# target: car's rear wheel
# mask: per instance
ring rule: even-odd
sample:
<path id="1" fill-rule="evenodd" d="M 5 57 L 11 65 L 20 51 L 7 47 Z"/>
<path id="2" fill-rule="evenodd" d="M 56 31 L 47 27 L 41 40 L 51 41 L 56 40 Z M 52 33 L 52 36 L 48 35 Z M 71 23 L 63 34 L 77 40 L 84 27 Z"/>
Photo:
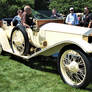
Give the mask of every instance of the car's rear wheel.
<path id="1" fill-rule="evenodd" d="M 11 46 L 14 53 L 22 55 L 27 55 L 29 50 L 29 41 L 27 33 L 25 29 L 26 28 L 21 25 L 17 25 L 19 26 L 14 27 L 11 34 Z"/>
<path id="2" fill-rule="evenodd" d="M 63 49 L 63 52 L 62 50 L 59 57 L 58 66 L 58 67 L 60 75 L 64 82 L 73 87 L 78 88 L 85 88 L 89 83 L 91 79 L 91 66 L 89 60 L 83 51 L 78 48 L 70 47 L 69 48 Z"/>

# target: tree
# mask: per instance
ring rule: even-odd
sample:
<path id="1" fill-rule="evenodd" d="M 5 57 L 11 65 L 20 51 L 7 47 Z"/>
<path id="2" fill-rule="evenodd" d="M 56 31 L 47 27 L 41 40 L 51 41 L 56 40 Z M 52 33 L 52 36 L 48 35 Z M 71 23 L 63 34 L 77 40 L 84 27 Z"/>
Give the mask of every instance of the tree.
<path id="1" fill-rule="evenodd" d="M 49 9 L 56 8 L 58 12 L 65 14 L 68 14 L 69 13 L 69 9 L 70 7 L 74 7 L 76 13 L 77 12 L 83 12 L 83 10 L 84 6 L 88 6 L 89 7 L 91 12 L 92 12 L 92 7 L 91 3 L 92 5 L 92 0 L 0 0 L 0 18 L 9 17 L 14 17 L 16 15 L 16 11 L 19 9 L 24 9 L 22 8 L 26 5 L 30 5 L 31 7 L 36 9 L 37 10 L 45 10 Z"/>
<path id="2" fill-rule="evenodd" d="M 30 5 L 33 9 L 34 7 L 34 0 L 0 0 L 0 18 L 9 17 L 14 17 L 16 15 L 16 11 L 19 9 L 24 9 L 22 8 L 26 5 Z"/>
<path id="3" fill-rule="evenodd" d="M 76 13 L 77 12 L 83 12 L 83 8 L 86 6 L 87 6 L 91 9 L 89 10 L 92 10 L 92 6 L 91 3 L 92 5 L 92 0 L 51 0 L 49 7 L 49 9 L 56 8 L 58 12 L 60 12 L 64 14 L 68 14 L 70 12 L 68 12 L 70 7 L 74 7 Z"/>
<path id="4" fill-rule="evenodd" d="M 35 0 L 35 9 L 38 10 L 47 10 L 49 5 L 49 0 Z"/>

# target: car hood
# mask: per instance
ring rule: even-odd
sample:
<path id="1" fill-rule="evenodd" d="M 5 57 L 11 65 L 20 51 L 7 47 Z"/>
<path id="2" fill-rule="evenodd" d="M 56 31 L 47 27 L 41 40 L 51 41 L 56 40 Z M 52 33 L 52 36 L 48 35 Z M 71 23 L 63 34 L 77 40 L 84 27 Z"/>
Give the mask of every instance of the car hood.
<path id="1" fill-rule="evenodd" d="M 83 27 L 70 25 L 57 23 L 48 23 L 44 25 L 40 28 L 40 30 L 51 31 L 59 32 L 68 33 L 81 35 L 85 35 L 88 36 L 91 32 L 92 34 L 92 29 L 90 28 Z"/>

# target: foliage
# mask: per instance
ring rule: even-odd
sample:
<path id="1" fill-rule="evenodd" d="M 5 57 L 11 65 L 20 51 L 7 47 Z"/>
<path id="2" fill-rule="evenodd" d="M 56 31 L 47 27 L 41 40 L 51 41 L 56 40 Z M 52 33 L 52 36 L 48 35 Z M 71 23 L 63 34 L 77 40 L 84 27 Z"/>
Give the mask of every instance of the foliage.
<path id="1" fill-rule="evenodd" d="M 24 9 L 22 8 L 26 5 L 30 5 L 33 9 L 34 5 L 34 0 L 0 0 L 0 18 L 8 17 L 12 17 L 16 15 L 16 11 L 19 9 Z"/>
<path id="2" fill-rule="evenodd" d="M 91 3 L 92 5 L 92 0 L 0 0 L 0 18 L 8 17 L 12 17 L 16 15 L 16 11 L 19 9 L 24 9 L 22 8 L 26 5 L 30 5 L 31 7 L 36 9 L 37 10 L 45 10 L 49 9 L 56 8 L 58 12 L 65 14 L 68 14 L 69 13 L 69 9 L 70 7 L 74 7 L 75 8 L 75 12 L 83 12 L 83 10 L 84 6 L 88 6 L 89 7 L 91 12 L 92 12 L 92 7 Z"/>
<path id="3" fill-rule="evenodd" d="M 47 0 L 35 0 L 35 9 L 38 10 L 47 10 L 48 9 L 49 1 Z"/>
<path id="4" fill-rule="evenodd" d="M 76 13 L 77 12 L 83 12 L 83 8 L 86 6 L 87 6 L 91 9 L 89 10 L 92 10 L 92 6 L 91 3 L 92 5 L 92 0 L 51 0 L 49 7 L 50 9 L 55 8 L 57 9 L 57 11 L 62 13 L 65 14 L 70 13 L 68 12 L 70 7 L 74 7 Z"/>

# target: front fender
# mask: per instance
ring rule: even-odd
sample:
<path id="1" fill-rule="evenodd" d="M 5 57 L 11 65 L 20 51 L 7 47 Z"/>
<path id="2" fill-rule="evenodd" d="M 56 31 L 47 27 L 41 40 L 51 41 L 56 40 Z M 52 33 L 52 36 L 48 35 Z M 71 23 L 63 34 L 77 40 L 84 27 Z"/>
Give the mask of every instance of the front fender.
<path id="1" fill-rule="evenodd" d="M 49 47 L 45 48 L 46 49 L 42 51 L 41 55 L 43 55 L 48 56 L 60 51 L 62 48 L 68 45 L 75 45 L 79 47 L 86 53 L 92 53 L 92 44 L 91 44 L 86 41 L 82 39 L 77 39 L 79 38 L 75 39 L 72 39 L 64 40 L 53 45 Z"/>
<path id="2" fill-rule="evenodd" d="M 61 45 L 62 44 L 68 45 L 69 44 L 73 44 L 79 47 L 86 53 L 92 53 L 92 44 L 91 44 L 86 41 L 82 39 L 73 39 L 69 40 L 66 40 L 62 43 L 61 41 Z M 65 43 L 66 43 L 67 44 L 65 44 Z"/>

